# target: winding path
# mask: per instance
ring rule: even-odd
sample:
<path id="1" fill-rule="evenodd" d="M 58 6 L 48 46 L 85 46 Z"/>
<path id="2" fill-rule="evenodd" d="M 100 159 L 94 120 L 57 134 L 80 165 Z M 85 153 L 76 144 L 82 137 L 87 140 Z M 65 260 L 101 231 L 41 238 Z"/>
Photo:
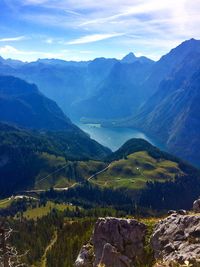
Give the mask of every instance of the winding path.
<path id="1" fill-rule="evenodd" d="M 111 165 L 110 163 L 107 167 L 100 171 L 99 171 L 91 176 L 87 179 L 89 181 L 96 176 L 104 172 L 109 169 L 109 168 Z"/>
<path id="2" fill-rule="evenodd" d="M 51 251 L 51 249 L 56 242 L 58 237 L 57 230 L 56 232 L 55 230 L 54 235 L 52 239 L 46 248 L 44 253 L 42 257 L 41 266 L 42 267 L 46 267 L 47 265 L 47 254 L 50 249 Z"/>
<path id="3" fill-rule="evenodd" d="M 21 196 L 21 197 L 25 196 L 23 197 L 29 197 L 25 195 L 23 195 L 23 194 L 30 193 L 41 193 L 46 191 L 46 189 L 35 189 L 31 190 L 27 190 L 22 192 L 18 192 L 22 194 L 22 195 Z M 111 167 L 111 162 L 108 166 L 101 170 L 95 173 L 88 178 L 87 177 L 87 181 L 89 181 L 95 177 L 96 176 L 104 172 L 109 169 L 110 165 Z M 76 185 L 81 184 L 81 182 L 79 183 L 75 182 L 77 183 L 75 183 L 70 186 L 64 188 L 60 188 L 54 187 L 53 189 L 56 191 L 65 191 L 76 186 Z"/>

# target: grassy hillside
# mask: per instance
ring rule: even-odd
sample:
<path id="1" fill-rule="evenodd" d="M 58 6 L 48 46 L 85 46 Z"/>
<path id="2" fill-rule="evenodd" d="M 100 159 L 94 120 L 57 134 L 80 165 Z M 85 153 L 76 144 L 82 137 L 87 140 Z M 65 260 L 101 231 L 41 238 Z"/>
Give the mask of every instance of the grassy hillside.
<path id="1" fill-rule="evenodd" d="M 76 163 L 72 162 L 68 164 L 69 161 L 95 159 L 101 159 L 110 153 L 110 150 L 102 146 L 95 141 L 90 139 L 86 134 L 81 131 L 78 135 L 71 131 L 59 132 L 41 132 L 22 129 L 0 123 L 0 189 L 1 187 L 0 196 L 3 197 L 8 196 L 19 191 L 34 188 L 48 188 L 52 186 L 65 187 L 69 185 L 80 178 L 76 172 Z M 44 182 L 37 185 L 37 182 L 42 180 Z M 42 179 L 50 174 L 47 179 Z M 57 171 L 62 168 L 63 170 Z"/>
<path id="2" fill-rule="evenodd" d="M 148 142 L 142 139 L 130 139 L 115 152 L 109 155 L 106 159 L 108 169 L 97 175 L 91 180 L 91 182 L 102 187 L 121 188 L 136 189 L 140 189 L 144 188 L 147 182 L 160 182 L 173 181 L 176 176 L 180 176 L 186 174 L 194 173 L 198 174 L 198 170 L 192 166 L 176 157 L 170 154 L 160 150 L 156 147 L 152 145 Z"/>
<path id="3" fill-rule="evenodd" d="M 110 164 L 99 161 L 95 161 L 91 160 L 87 161 L 78 161 L 74 162 L 70 161 L 66 161 L 63 157 L 57 157 L 44 153 L 40 157 L 43 162 L 43 168 L 37 176 L 35 184 L 35 189 L 47 189 L 53 186 L 59 188 L 71 186 L 75 183 L 80 183 L 90 178 L 91 176 L 90 182 L 101 187 L 117 188 L 140 189 L 144 188 L 146 183 L 156 181 L 158 182 L 173 181 L 176 175 L 185 173 L 183 171 L 177 162 L 163 158 L 159 158 L 157 159 L 153 157 L 146 151 L 140 151 L 131 154 L 121 159 L 113 161 Z M 50 171 L 52 172 L 58 170 L 64 166 L 64 168 L 57 172 L 49 175 Z"/>
<path id="4" fill-rule="evenodd" d="M 44 216 L 48 215 L 53 209 L 61 212 L 66 210 L 67 209 L 72 211 L 75 210 L 75 207 L 68 204 L 57 204 L 54 202 L 49 201 L 43 205 L 37 206 L 33 208 L 31 207 L 26 210 L 23 214 L 23 217 L 30 220 L 32 219 L 37 220 L 38 218 L 42 218 Z"/>
<path id="5" fill-rule="evenodd" d="M 164 158 L 162 159 L 156 159 L 151 156 L 148 152 L 144 151 L 139 151 L 141 152 L 136 152 L 129 155 L 122 159 L 111 162 L 108 169 L 101 173 L 97 175 L 91 180 L 94 184 L 105 187 L 118 188 L 122 187 L 132 189 L 140 189 L 144 187 L 147 181 L 156 181 L 163 182 L 169 180 L 173 180 L 177 174 L 181 174 L 184 172 L 179 168 L 178 163 L 168 160 Z"/>
<path id="6" fill-rule="evenodd" d="M 117 151 L 106 157 L 104 161 L 97 160 L 100 156 L 102 151 L 107 156 L 107 150 L 102 150 L 92 159 L 87 159 L 97 152 L 93 149 L 85 154 L 81 152 L 80 141 L 78 136 L 69 138 L 68 133 L 42 133 L 19 129 L 8 125 L 0 124 L 1 129 L 0 136 L 1 143 L 0 148 L 1 161 L 0 162 L 0 174 L 1 196 L 5 197 L 19 191 L 32 189 L 45 190 L 52 187 L 57 188 L 66 188 L 85 181 L 86 180 L 101 187 L 117 188 L 140 189 L 145 187 L 146 182 L 156 182 L 173 181 L 176 175 L 180 175 L 184 173 L 197 172 L 196 169 L 173 156 L 160 150 L 144 140 L 140 139 L 132 139 L 128 141 Z M 75 161 L 73 157 L 77 157 Z M 77 148 L 80 148 L 78 153 Z"/>
<path id="7" fill-rule="evenodd" d="M 88 179 L 92 175 L 97 172 L 103 169 L 107 164 L 103 162 L 99 161 L 90 160 L 86 161 L 67 161 L 64 157 L 52 155 L 47 153 L 43 153 L 39 155 L 40 162 L 43 162 L 42 167 L 36 177 L 34 187 L 36 189 L 48 189 L 52 187 L 59 188 L 64 188 L 83 181 Z"/>

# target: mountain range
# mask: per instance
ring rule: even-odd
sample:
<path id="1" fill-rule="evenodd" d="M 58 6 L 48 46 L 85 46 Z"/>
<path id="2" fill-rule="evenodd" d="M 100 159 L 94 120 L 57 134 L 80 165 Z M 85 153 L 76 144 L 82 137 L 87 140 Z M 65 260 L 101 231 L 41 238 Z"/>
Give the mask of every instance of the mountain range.
<path id="1" fill-rule="evenodd" d="M 132 52 L 121 60 L 105 58 L 98 58 L 91 61 L 83 62 L 77 62 L 52 59 L 40 59 L 35 62 L 25 63 L 14 60 L 13 64 L 11 59 L 5 60 L 1 57 L 0 64 L 0 74 L 11 75 L 21 78 L 31 83 L 35 83 L 39 87 L 40 91 L 48 97 L 56 101 L 66 114 L 72 118 L 77 120 L 83 117 L 102 118 L 102 119 L 123 117 L 127 115 L 131 115 L 147 97 L 146 93 L 138 88 L 143 80 L 146 79 L 154 62 L 146 57 L 136 57 Z M 135 102 L 127 103 L 129 93 Z M 114 107 L 114 101 L 118 101 L 119 107 Z M 113 110 L 104 107 L 108 105 L 113 106 Z M 110 102 L 103 102 L 109 98 Z M 116 95 L 116 99 L 111 99 Z M 124 108 L 124 113 L 120 114 Z M 91 112 L 95 113 L 91 116 Z"/>
<path id="2" fill-rule="evenodd" d="M 16 60 L 0 58 L 0 74 L 5 75 L 11 75 L 36 84 L 44 95 L 57 102 L 67 116 L 75 120 L 85 119 L 87 121 L 102 123 L 108 127 L 113 127 L 113 121 L 117 127 L 131 127 L 139 129 L 151 136 L 155 138 L 169 150 L 179 156 L 196 164 L 200 165 L 199 156 L 200 147 L 199 138 L 200 134 L 198 102 L 199 94 L 199 75 L 200 41 L 191 39 L 184 42 L 175 48 L 155 62 L 145 57 L 137 57 L 131 52 L 121 60 L 114 59 L 98 58 L 92 61 L 80 62 L 67 61 L 54 59 L 41 59 L 35 62 L 21 62 Z M 56 112 L 51 106 L 51 113 Z"/>

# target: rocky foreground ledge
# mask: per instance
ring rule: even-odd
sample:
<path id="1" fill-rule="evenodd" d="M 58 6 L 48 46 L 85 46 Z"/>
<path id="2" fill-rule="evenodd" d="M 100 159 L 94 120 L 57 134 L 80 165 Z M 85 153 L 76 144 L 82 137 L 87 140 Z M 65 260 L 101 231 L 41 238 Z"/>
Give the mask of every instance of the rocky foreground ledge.
<path id="1" fill-rule="evenodd" d="M 197 202 L 200 204 L 200 200 L 198 200 L 194 203 L 196 215 L 195 213 L 186 214 L 184 211 L 178 212 L 172 211 L 171 215 L 157 223 L 150 238 L 148 236 L 147 225 L 134 219 L 109 218 L 99 218 L 95 225 L 93 236 L 88 244 L 82 247 L 82 248 L 75 263 L 75 267 L 122 267 L 153 266 L 151 265 L 162 267 L 189 266 L 200 267 L 200 217 Z M 154 258 L 154 264 L 151 260 L 147 263 L 150 251 L 152 254 L 152 258 Z"/>

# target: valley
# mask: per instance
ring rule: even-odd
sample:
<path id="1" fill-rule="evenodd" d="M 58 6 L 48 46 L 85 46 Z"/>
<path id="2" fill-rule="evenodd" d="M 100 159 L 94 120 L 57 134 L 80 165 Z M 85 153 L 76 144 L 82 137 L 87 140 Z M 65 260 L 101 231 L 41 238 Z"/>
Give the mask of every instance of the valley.
<path id="1" fill-rule="evenodd" d="M 198 107 L 199 91 L 199 65 L 200 41 L 193 38 L 183 42 L 161 57 L 157 62 L 144 57 L 137 57 L 132 52 L 120 60 L 113 58 L 97 58 L 90 61 L 79 62 L 51 59 L 42 59 L 32 62 L 17 62 L 0 58 L 0 74 L 15 76 L 30 83 L 34 83 L 45 96 L 54 101 L 60 106 L 66 115 L 88 132 L 96 140 L 114 150 L 127 140 L 134 137 L 142 137 L 188 161 L 197 166 L 199 165 L 199 137 L 199 111 Z M 2 112 L 9 115 L 2 119 L 7 121 L 11 120 L 7 107 L 12 103 L 4 97 L 1 104 Z M 93 129 L 79 122 L 87 122 L 100 123 L 107 129 Z M 59 112 L 56 124 L 66 128 L 62 123 L 63 117 Z M 15 106 L 22 111 L 26 111 L 27 106 L 19 105 L 19 98 Z M 46 105 L 51 106 L 51 111 L 61 112 L 46 99 Z M 55 121 L 45 121 L 41 119 L 41 123 L 51 125 L 55 130 Z M 124 137 L 114 134 L 121 131 Z M 36 102 L 38 95 L 32 91 Z M 122 128 L 113 131 L 113 122 L 115 127 Z M 46 119 L 50 115 L 45 109 Z M 37 114 L 31 118 L 37 121 Z M 29 125 L 23 121 L 23 126 Z M 119 138 L 119 142 L 113 141 Z M 189 142 L 190 138 L 194 141 Z"/>
<path id="2" fill-rule="evenodd" d="M 89 241 L 99 222 L 118 225 L 122 234 L 131 223 L 141 226 L 145 224 L 146 232 L 140 246 L 144 246 L 144 261 L 128 255 L 136 267 L 152 267 L 159 258 L 152 250 L 150 239 L 156 226 L 162 219 L 167 224 L 166 215 L 170 209 L 172 225 L 180 215 L 190 221 L 190 215 L 195 221 L 198 216 L 190 212 L 194 200 L 200 195 L 199 145 L 199 75 L 200 41 L 191 39 L 184 42 L 156 61 L 143 56 L 135 56 L 132 52 L 121 59 L 109 58 L 99 58 L 80 62 L 55 59 L 41 59 L 31 62 L 24 62 L 0 58 L 0 226 L 13 230 L 6 242 L 12 253 L 18 251 L 13 257 L 18 266 L 45 267 L 73 267 L 82 246 L 85 255 L 89 255 L 90 265 L 95 254 L 93 240 Z M 115 241 L 111 240 L 107 247 L 109 256 L 125 252 L 115 250 Z M 199 230 L 193 230 L 189 242 L 199 243 Z M 178 238 L 184 234 L 179 232 L 173 235 Z M 127 246 L 132 245 L 128 235 Z M 0 260 L 4 256 L 0 247 Z M 122 267 L 130 265 L 118 265 Z"/>

